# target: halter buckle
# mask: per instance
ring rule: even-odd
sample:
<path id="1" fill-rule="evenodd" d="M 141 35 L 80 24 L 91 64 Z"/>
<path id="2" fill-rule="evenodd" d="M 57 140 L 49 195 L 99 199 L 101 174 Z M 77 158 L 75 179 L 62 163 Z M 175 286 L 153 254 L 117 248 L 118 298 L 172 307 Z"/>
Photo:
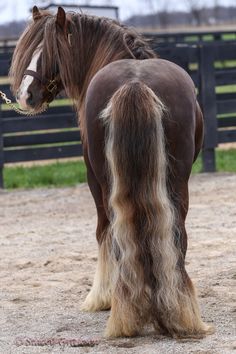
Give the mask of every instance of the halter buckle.
<path id="1" fill-rule="evenodd" d="M 54 80 L 50 80 L 47 86 L 46 87 L 47 91 L 48 91 L 52 94 L 57 90 L 57 86 L 55 78 Z"/>

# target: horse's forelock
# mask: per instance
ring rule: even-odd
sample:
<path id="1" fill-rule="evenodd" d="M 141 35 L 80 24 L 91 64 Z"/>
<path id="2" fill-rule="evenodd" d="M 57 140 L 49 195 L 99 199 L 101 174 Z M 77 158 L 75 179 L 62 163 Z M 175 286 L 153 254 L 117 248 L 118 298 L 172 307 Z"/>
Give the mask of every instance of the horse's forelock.
<path id="1" fill-rule="evenodd" d="M 31 61 L 33 54 L 35 51 L 43 41 L 44 35 L 44 26 L 46 22 L 49 17 L 49 14 L 36 21 L 30 23 L 21 36 L 17 44 L 14 52 L 10 69 L 9 74 L 11 78 L 11 87 L 14 94 L 15 94 L 20 85 L 24 75 L 24 73 L 28 66 Z"/>
<path id="2" fill-rule="evenodd" d="M 53 75 L 55 75 L 55 69 L 59 70 L 59 74 L 63 85 L 66 91 L 69 96 L 74 97 L 76 90 L 77 97 L 78 95 L 77 89 L 73 83 L 78 82 L 76 79 L 79 68 L 78 62 L 79 58 L 77 58 L 77 64 L 75 60 L 74 50 L 71 45 L 68 39 L 67 32 L 62 30 L 56 23 L 56 19 L 55 17 L 46 21 L 44 32 L 44 38 L 42 56 L 42 75 L 47 78 L 53 78 Z M 68 20 L 68 26 L 69 26 L 72 38 L 78 38 L 75 27 L 74 23 Z M 79 41 L 72 46 L 79 45 Z"/>

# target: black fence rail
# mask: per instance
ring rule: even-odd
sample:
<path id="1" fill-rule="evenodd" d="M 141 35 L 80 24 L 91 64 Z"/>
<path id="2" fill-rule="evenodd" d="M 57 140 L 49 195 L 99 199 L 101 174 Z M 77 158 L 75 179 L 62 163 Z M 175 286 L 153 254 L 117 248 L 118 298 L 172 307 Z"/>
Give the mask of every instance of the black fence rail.
<path id="1" fill-rule="evenodd" d="M 3 170 L 4 164 L 17 162 L 64 158 L 82 156 L 82 149 L 80 133 L 77 124 L 77 120 L 75 114 L 70 106 L 59 107 L 61 108 L 50 108 L 47 113 L 41 116 L 36 116 L 32 118 L 19 116 L 14 113 L 14 111 L 4 110 L 0 111 L 0 186 L 3 187 Z"/>
<path id="2" fill-rule="evenodd" d="M 205 139 L 203 153 L 204 169 L 207 171 L 215 170 L 215 159 L 214 148 L 221 143 L 229 143 L 236 142 L 236 43 L 229 44 L 219 43 L 213 46 L 203 46 L 201 51 L 203 58 L 203 62 L 202 64 L 206 66 L 206 70 L 203 66 L 202 74 L 204 77 L 201 81 L 202 85 L 201 90 L 201 101 L 203 109 L 205 121 Z"/>
<path id="3" fill-rule="evenodd" d="M 212 172 L 216 170 L 215 155 L 215 149 L 219 143 L 236 142 L 236 43 L 215 42 L 196 45 L 180 44 L 168 46 L 159 46 L 158 41 L 153 41 L 153 47 L 161 57 L 172 61 L 183 67 L 190 75 L 195 83 L 205 120 L 205 136 L 203 152 L 203 168 L 205 172 Z M 13 111 L 0 106 L 0 186 L 3 187 L 3 172 L 4 164 L 25 161 L 62 158 L 82 155 L 82 146 L 75 113 L 69 105 L 51 108 L 42 115 L 31 118 L 21 117 Z M 7 76 L 12 50 L 0 54 L 0 76 Z M 4 91 L 11 97 L 10 89 L 8 84 L 0 84 L 0 90 Z"/>
<path id="4" fill-rule="evenodd" d="M 157 33 L 147 32 L 144 34 L 150 38 L 155 38 L 159 45 L 168 46 L 172 44 L 197 44 L 197 45 L 205 43 L 213 43 L 217 42 L 218 43 L 222 41 L 225 42 L 232 42 L 236 40 L 236 29 L 224 31 L 189 31 L 191 32 L 182 31 L 173 33 L 167 32 L 159 32 Z"/>
<path id="5" fill-rule="evenodd" d="M 0 37 L 0 54 L 5 53 L 13 52 L 14 49 L 17 42 L 17 39 L 16 38 L 6 39 L 8 38 L 4 39 L 1 39 Z"/>

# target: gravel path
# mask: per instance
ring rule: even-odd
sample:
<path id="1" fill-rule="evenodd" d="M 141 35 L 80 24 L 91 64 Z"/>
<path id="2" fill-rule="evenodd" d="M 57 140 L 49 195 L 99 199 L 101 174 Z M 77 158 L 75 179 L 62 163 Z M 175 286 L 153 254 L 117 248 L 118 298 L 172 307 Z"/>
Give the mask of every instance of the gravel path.
<path id="1" fill-rule="evenodd" d="M 75 188 L 53 189 L 39 189 L 26 191 L 0 192 L 0 242 L 1 246 L 0 271 L 0 353 L 8 354 L 23 353 L 27 354 L 42 353 L 129 353 L 150 354 L 154 353 L 169 354 L 175 353 L 212 354 L 236 353 L 236 221 L 236 174 L 205 174 L 192 177 L 190 184 L 190 209 L 187 224 L 189 243 L 187 258 L 187 268 L 198 290 L 204 319 L 208 322 L 213 322 L 216 328 L 216 333 L 201 340 L 177 340 L 160 336 L 153 333 L 132 339 L 104 340 L 102 335 L 109 312 L 91 314 L 80 312 L 80 306 L 91 286 L 97 258 L 97 248 L 95 238 L 96 216 L 93 202 L 86 183 Z M 83 339 L 84 347 L 70 347 L 63 344 L 72 339 L 78 346 Z M 37 346 L 26 346 L 27 342 Z"/>

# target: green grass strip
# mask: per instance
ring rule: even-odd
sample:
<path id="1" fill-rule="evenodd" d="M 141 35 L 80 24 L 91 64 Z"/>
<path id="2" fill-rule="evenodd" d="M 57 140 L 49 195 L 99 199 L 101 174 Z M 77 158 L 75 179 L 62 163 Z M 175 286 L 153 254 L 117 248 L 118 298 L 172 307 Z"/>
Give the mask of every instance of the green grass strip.
<path id="1" fill-rule="evenodd" d="M 85 165 L 83 161 L 75 161 L 73 162 L 60 162 L 44 165 L 36 165 L 29 167 L 15 166 L 17 167 L 8 167 L 4 168 L 4 187 L 8 189 L 21 188 L 27 189 L 41 187 L 54 187 L 73 186 L 79 183 L 86 182 L 87 179 L 86 174 L 86 169 Z"/>
<path id="2" fill-rule="evenodd" d="M 23 188 L 52 187 L 57 187 L 74 186 L 80 183 L 86 182 L 87 179 L 86 174 L 86 167 L 83 161 L 75 161 L 71 162 L 60 162 L 44 165 L 36 165 L 29 167 L 4 167 L 4 179 L 5 189 Z M 236 149 L 230 149 L 228 150 L 216 150 L 216 159 L 217 171 L 224 172 L 236 172 Z M 198 173 L 202 172 L 202 164 L 201 157 L 199 157 L 193 166 L 192 173 Z"/>
<path id="3" fill-rule="evenodd" d="M 216 167 L 218 172 L 236 172 L 236 149 L 222 150 L 216 149 Z M 202 172 L 203 168 L 202 167 L 202 160 L 200 155 L 194 164 L 192 169 L 192 173 L 198 173 Z"/>

